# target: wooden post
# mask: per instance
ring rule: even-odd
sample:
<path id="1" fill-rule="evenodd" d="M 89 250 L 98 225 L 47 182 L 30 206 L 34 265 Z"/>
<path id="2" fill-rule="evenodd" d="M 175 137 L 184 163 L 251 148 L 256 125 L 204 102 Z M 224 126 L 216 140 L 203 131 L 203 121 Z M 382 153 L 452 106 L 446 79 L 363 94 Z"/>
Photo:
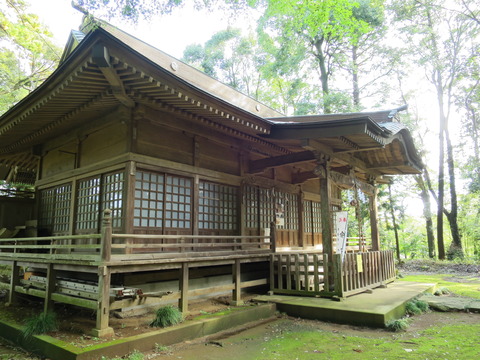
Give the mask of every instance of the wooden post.
<path id="1" fill-rule="evenodd" d="M 180 310 L 183 314 L 187 314 L 188 312 L 188 302 L 189 280 L 189 268 L 188 263 L 184 262 L 181 267 L 180 271 L 179 284 L 179 288 L 181 295 L 180 299 L 179 300 L 179 306 Z"/>
<path id="2" fill-rule="evenodd" d="M 110 269 L 106 266 L 99 266 L 98 271 L 98 297 L 97 304 L 96 323 L 96 327 L 92 331 L 92 335 L 99 338 L 110 337 L 114 335 L 114 331 L 113 328 L 109 327 L 109 319 L 110 297 L 110 288 L 111 274 Z"/>
<path id="3" fill-rule="evenodd" d="M 7 304 L 5 305 L 11 306 L 16 304 L 17 298 L 16 294 L 15 287 L 20 284 L 20 276 L 19 272 L 20 268 L 18 265 L 17 261 L 13 261 L 12 263 L 12 267 L 10 283 L 9 294 L 9 299 Z"/>
<path id="4" fill-rule="evenodd" d="M 270 237 L 271 251 L 272 253 L 276 253 L 276 226 L 275 221 L 272 221 L 270 224 Z"/>
<path id="5" fill-rule="evenodd" d="M 298 241 L 298 246 L 304 248 L 305 248 L 306 244 L 304 231 L 305 226 L 304 221 L 305 220 L 304 213 L 304 195 L 303 191 L 301 191 L 298 197 L 298 222 L 299 226 L 298 233 L 299 238 Z"/>
<path id="6" fill-rule="evenodd" d="M 98 268 L 98 292 L 97 307 L 96 326 L 92 332 L 93 336 L 99 337 L 109 337 L 114 335 L 113 328 L 109 327 L 110 288 L 111 274 L 110 269 L 104 264 L 110 261 L 111 257 L 112 232 L 111 223 L 111 215 L 112 211 L 109 209 L 105 209 L 102 224 L 101 236 L 100 265 Z"/>
<path id="7" fill-rule="evenodd" d="M 111 257 L 112 234 L 111 219 L 111 215 L 112 211 L 109 209 L 104 209 L 104 213 L 101 236 L 101 255 L 100 253 L 102 263 L 110 261 Z"/>
<path id="8" fill-rule="evenodd" d="M 45 298 L 44 303 L 44 312 L 46 313 L 51 310 L 53 310 L 53 302 L 51 298 L 52 294 L 55 290 L 56 282 L 56 272 L 52 263 L 51 263 L 47 265 L 46 284 Z"/>
<path id="9" fill-rule="evenodd" d="M 378 189 L 375 185 L 375 181 L 371 181 L 374 188 L 373 194 L 369 197 L 370 217 L 371 236 L 372 242 L 372 251 L 380 251 L 380 240 L 378 226 L 378 214 L 377 199 Z"/>
<path id="10" fill-rule="evenodd" d="M 243 304 L 242 300 L 241 299 L 241 266 L 240 259 L 235 259 L 235 263 L 232 265 L 233 273 L 233 277 L 234 289 L 232 295 L 232 305 L 234 306 L 238 306 Z"/>
<path id="11" fill-rule="evenodd" d="M 343 286 L 344 286 L 343 281 L 342 261 L 341 254 L 336 254 L 334 255 L 336 256 L 332 257 L 333 261 L 334 283 L 334 291 L 338 296 L 342 298 L 344 297 Z"/>
<path id="12" fill-rule="evenodd" d="M 320 193 L 321 201 L 320 205 L 321 209 L 322 237 L 322 242 L 323 254 L 327 255 L 327 259 L 334 260 L 333 247 L 333 228 L 330 203 L 330 180 L 328 162 L 318 163 L 319 172 L 318 173 L 320 180 Z M 328 282 L 331 288 L 333 285 L 333 278 L 330 278 Z M 324 263 L 324 267 L 332 266 L 332 263 Z M 336 272 L 328 272 L 330 277 Z M 329 291 L 332 289 L 324 289 Z"/>

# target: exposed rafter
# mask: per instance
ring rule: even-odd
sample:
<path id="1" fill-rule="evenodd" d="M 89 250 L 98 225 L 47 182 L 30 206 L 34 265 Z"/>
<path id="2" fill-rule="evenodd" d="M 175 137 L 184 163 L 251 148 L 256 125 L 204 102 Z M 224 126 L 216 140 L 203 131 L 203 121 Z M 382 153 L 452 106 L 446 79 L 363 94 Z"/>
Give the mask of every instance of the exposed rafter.
<path id="1" fill-rule="evenodd" d="M 108 48 L 101 44 L 95 44 L 92 49 L 92 59 L 95 65 L 96 64 L 107 80 L 111 86 L 112 92 L 115 97 L 124 105 L 127 107 L 132 108 L 135 106 L 135 102 L 126 94 L 125 87 L 122 81 L 117 73 L 110 63 L 110 56 L 108 50 Z"/>
<path id="2" fill-rule="evenodd" d="M 253 174 L 256 173 L 260 173 L 270 168 L 278 167 L 287 165 L 291 165 L 311 161 L 316 159 L 315 155 L 310 151 L 305 151 L 299 152 L 279 156 L 256 160 L 250 161 L 249 166 L 249 173 Z"/>

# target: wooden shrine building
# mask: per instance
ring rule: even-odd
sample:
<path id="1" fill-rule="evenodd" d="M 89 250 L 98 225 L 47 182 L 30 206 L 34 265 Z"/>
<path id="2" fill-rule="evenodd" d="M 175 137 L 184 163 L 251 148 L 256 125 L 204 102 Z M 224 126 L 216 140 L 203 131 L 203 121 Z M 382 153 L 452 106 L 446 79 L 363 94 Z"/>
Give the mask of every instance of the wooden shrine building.
<path id="1" fill-rule="evenodd" d="M 20 235 L 0 238 L 0 262 L 13 265 L 9 301 L 13 303 L 20 293 L 45 298 L 45 310 L 56 301 L 97 310 L 96 336 L 106 336 L 112 333 L 108 325 L 108 312 L 156 304 L 160 301 L 179 301 L 182 310 L 187 311 L 189 298 L 232 291 L 233 301 L 239 301 L 242 288 L 265 286 L 276 292 L 343 296 L 392 280 L 394 274 L 393 255 L 381 250 L 376 215 L 376 184 L 388 182 L 388 175 L 420 173 L 421 165 L 408 130 L 398 122 L 398 109 L 366 113 L 287 117 L 221 83 L 151 46 L 108 24 L 95 20 L 72 32 L 58 69 L 39 87 L 0 118 L 0 174 L 3 179 L 32 179 L 36 189 L 34 207 L 28 220 L 38 237 Z M 360 189 L 370 200 L 371 245 L 359 244 L 354 257 L 336 258 L 333 213 L 342 208 L 341 190 Z"/>

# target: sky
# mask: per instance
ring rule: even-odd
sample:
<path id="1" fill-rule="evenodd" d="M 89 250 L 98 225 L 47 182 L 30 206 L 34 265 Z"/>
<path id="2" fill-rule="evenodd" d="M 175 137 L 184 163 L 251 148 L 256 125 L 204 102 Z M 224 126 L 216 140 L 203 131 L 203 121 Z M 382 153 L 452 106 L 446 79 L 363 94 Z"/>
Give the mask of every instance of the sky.
<path id="1" fill-rule="evenodd" d="M 108 20 L 114 25 L 174 57 L 181 58 L 185 47 L 194 43 L 204 44 L 214 33 L 225 29 L 230 25 L 243 28 L 247 30 L 249 26 L 245 18 L 235 19 L 220 16 L 212 12 L 204 11 L 196 11 L 191 8 L 177 9 L 170 15 L 153 18 L 151 22 L 141 21 L 138 26 L 114 20 Z M 47 26 L 54 35 L 56 44 L 63 48 L 72 29 L 78 29 L 83 15 L 71 6 L 71 0 L 28 0 L 31 12 L 39 16 L 41 21 Z"/>

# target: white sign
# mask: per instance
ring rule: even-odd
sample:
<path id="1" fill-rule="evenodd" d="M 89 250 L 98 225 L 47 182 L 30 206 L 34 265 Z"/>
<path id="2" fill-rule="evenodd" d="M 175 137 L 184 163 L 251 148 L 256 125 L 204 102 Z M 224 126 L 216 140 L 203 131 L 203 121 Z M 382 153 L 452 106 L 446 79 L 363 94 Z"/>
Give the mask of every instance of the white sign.
<path id="1" fill-rule="evenodd" d="M 346 249 L 347 230 L 348 226 L 348 211 L 339 211 L 334 214 L 336 214 L 336 220 L 335 224 L 337 244 L 337 254 L 342 254 L 342 260 L 343 262 Z"/>

